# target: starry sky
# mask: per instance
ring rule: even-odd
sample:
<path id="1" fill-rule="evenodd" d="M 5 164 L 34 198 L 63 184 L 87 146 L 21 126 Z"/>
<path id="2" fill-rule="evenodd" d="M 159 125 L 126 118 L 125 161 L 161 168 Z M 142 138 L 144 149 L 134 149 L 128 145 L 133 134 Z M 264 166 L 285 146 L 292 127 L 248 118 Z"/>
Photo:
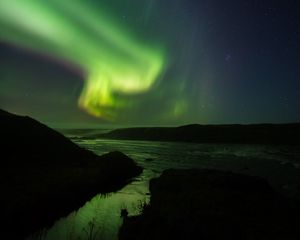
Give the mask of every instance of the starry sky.
<path id="1" fill-rule="evenodd" d="M 192 123 L 213 124 L 242 123 L 265 123 L 300 122 L 300 7 L 297 0 L 282 1 L 260 0 L 100 0 L 47 0 L 43 1 L 33 0 L 0 0 L 0 108 L 19 114 L 31 116 L 51 126 L 58 127 L 85 127 L 96 126 L 179 125 Z"/>

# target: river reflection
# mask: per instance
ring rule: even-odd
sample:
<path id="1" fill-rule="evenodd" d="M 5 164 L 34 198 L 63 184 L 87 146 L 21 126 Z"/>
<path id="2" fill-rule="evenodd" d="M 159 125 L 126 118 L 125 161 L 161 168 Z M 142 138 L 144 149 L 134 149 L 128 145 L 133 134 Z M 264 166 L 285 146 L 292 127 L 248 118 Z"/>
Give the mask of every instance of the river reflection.
<path id="1" fill-rule="evenodd" d="M 117 150 L 126 154 L 135 160 L 145 170 L 134 181 L 117 192 L 106 195 L 98 195 L 89 201 L 81 208 L 56 222 L 50 229 L 46 231 L 44 236 L 39 238 L 48 240 L 73 239 L 79 240 L 92 239 L 112 240 L 117 239 L 118 230 L 122 223 L 122 219 L 120 215 L 121 209 L 127 208 L 129 215 L 134 215 L 139 214 L 143 204 L 148 203 L 150 198 L 148 186 L 151 178 L 159 176 L 164 169 L 171 168 L 210 168 L 227 170 L 249 174 L 262 176 L 268 179 L 275 187 L 285 189 L 295 183 L 295 179 L 299 179 L 300 174 L 298 169 L 300 152 L 297 148 L 283 146 L 279 147 L 255 145 L 232 145 L 210 144 L 180 143 L 137 141 L 103 140 L 86 140 L 74 139 L 74 142 L 85 148 L 91 150 L 100 155 L 107 152 Z M 35 239 L 31 237 L 27 239 Z"/>
<path id="2" fill-rule="evenodd" d="M 120 210 L 126 208 L 131 216 L 139 213 L 143 204 L 147 203 L 149 201 L 148 186 L 148 182 L 140 179 L 128 185 L 118 192 L 106 195 L 102 195 L 100 194 L 96 196 L 77 211 L 72 213 L 67 217 L 59 220 L 55 224 L 48 232 L 45 239 L 91 239 L 87 236 L 91 235 L 97 239 L 117 239 L 117 232 L 122 223 L 122 219 L 120 215 Z"/>

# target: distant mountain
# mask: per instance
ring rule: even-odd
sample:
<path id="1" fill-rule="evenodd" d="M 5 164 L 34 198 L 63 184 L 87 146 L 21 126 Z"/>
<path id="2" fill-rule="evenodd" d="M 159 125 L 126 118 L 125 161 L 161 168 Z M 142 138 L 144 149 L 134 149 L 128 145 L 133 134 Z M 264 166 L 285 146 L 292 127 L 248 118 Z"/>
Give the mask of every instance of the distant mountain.
<path id="1" fill-rule="evenodd" d="M 0 203 L 2 207 L 1 234 L 4 239 L 22 239 L 39 228 L 52 224 L 54 220 L 65 215 L 79 207 L 95 195 L 99 193 L 105 193 L 114 191 L 127 184 L 130 179 L 141 173 L 142 169 L 136 165 L 132 159 L 119 152 L 114 152 L 99 156 L 78 146 L 62 135 L 30 117 L 19 116 L 0 110 L 0 136 L 1 140 L 0 163 L 0 178 L 1 196 Z"/>
<path id="2" fill-rule="evenodd" d="M 300 144 L 300 123 L 293 123 L 291 124 L 264 124 L 242 125 L 202 125 L 196 124 L 177 127 L 149 127 L 117 129 L 107 133 L 96 136 L 102 138 L 117 139 L 140 140 L 163 141 L 193 142 L 204 143 L 223 143 L 246 144 Z"/>

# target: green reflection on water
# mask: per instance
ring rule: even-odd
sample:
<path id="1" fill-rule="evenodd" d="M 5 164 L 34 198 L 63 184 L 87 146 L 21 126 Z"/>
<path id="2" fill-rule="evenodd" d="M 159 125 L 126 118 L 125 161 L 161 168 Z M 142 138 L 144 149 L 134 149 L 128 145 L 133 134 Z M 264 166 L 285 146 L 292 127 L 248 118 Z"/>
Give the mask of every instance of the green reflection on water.
<path id="1" fill-rule="evenodd" d="M 100 194 L 96 196 L 79 209 L 73 212 L 66 217 L 59 220 L 48 230 L 42 239 L 49 240 L 56 240 L 60 239 L 73 240 L 83 240 L 90 239 L 89 235 L 96 237 L 91 239 L 112 240 L 117 239 L 118 230 L 123 221 L 120 214 L 122 209 L 126 208 L 130 215 L 136 215 L 140 213 L 143 204 L 149 203 L 148 179 L 150 173 L 149 171 L 145 171 L 140 178 L 128 185 L 118 192 L 105 195 Z M 37 238 L 31 237 L 27 240 L 32 240 Z"/>

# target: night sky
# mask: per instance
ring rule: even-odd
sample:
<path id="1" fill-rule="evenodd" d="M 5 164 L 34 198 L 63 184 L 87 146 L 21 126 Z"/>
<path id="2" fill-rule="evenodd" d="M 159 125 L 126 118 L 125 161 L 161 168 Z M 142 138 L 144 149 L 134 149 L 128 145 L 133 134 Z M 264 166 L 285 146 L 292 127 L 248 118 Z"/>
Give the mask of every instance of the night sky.
<path id="1" fill-rule="evenodd" d="M 192 123 L 213 124 L 236 123 L 263 123 L 300 122 L 300 3 L 296 0 L 279 1 L 257 0 L 89 0 L 82 1 L 70 0 L 23 0 L 0 0 L 0 108 L 19 114 L 31 116 L 51 126 L 60 127 L 107 125 L 123 126 L 132 125 L 179 125 Z"/>

